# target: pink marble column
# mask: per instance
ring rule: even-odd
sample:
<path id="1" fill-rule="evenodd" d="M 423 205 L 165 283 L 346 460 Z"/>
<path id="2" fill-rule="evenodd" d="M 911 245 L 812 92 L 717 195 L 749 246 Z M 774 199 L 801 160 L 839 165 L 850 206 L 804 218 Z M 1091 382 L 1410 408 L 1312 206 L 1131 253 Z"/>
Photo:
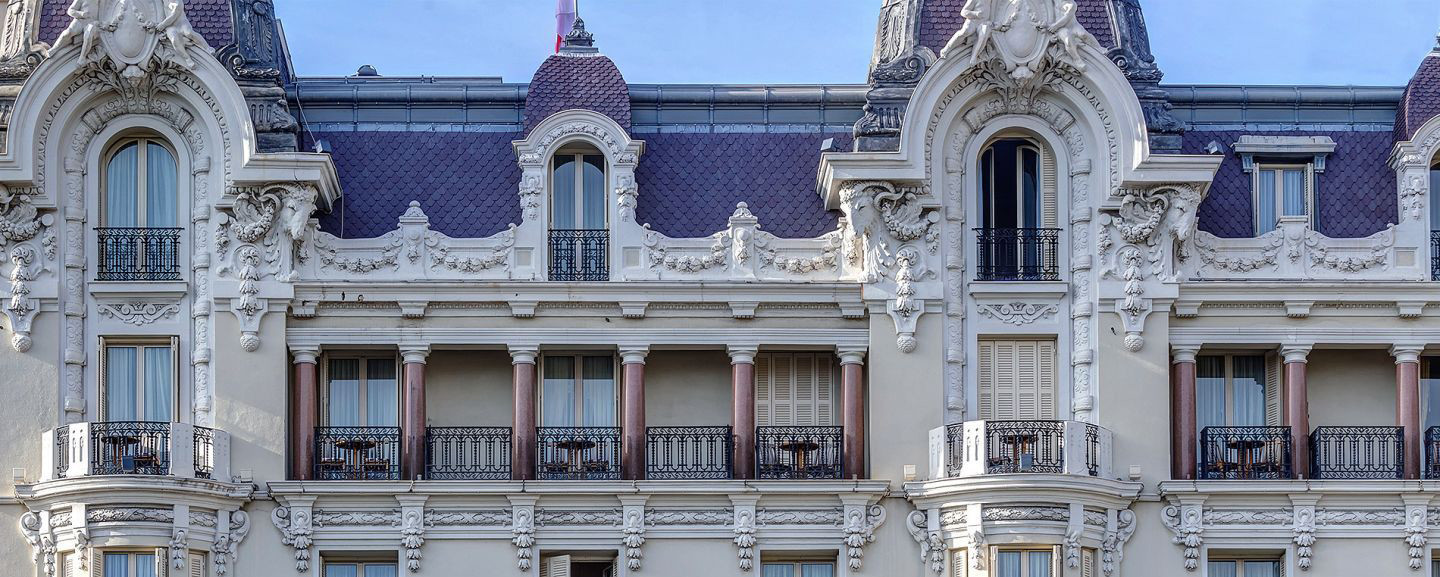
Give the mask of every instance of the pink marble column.
<path id="1" fill-rule="evenodd" d="M 1423 345 L 1394 345 L 1391 350 L 1396 362 L 1396 425 L 1404 428 L 1403 435 L 1404 479 L 1419 479 L 1422 468 L 1423 450 L 1420 398 L 1420 370 L 1419 357 L 1423 350 Z"/>
<path id="2" fill-rule="evenodd" d="M 758 349 L 754 347 L 729 347 L 728 351 L 731 359 L 732 367 L 732 411 L 731 424 L 734 441 L 732 456 L 733 479 L 753 479 L 755 474 L 755 449 L 756 437 L 755 406 L 755 370 L 754 359 Z"/>
<path id="3" fill-rule="evenodd" d="M 292 384 L 290 426 L 291 479 L 308 480 L 313 479 L 314 452 L 314 439 L 318 413 L 317 369 L 318 348 L 292 349 L 292 361 L 294 365 L 294 379 Z"/>
<path id="4" fill-rule="evenodd" d="M 425 368 L 429 350 L 428 346 L 402 348 L 404 389 L 403 396 L 401 462 L 403 478 L 412 480 L 423 477 L 425 470 L 425 444 L 427 424 L 425 390 Z"/>
<path id="5" fill-rule="evenodd" d="M 644 480 L 646 472 L 646 432 L 644 378 L 645 359 L 649 348 L 625 348 L 620 351 L 623 371 L 621 466 L 622 479 L 631 480 Z"/>
<path id="6" fill-rule="evenodd" d="M 843 436 L 843 476 L 848 479 L 867 478 L 865 470 L 865 428 L 864 385 L 863 380 L 865 351 L 861 349 L 842 349 L 838 351 L 841 365 L 841 401 Z"/>
<path id="7" fill-rule="evenodd" d="M 1196 354 L 1199 347 L 1172 347 L 1172 365 L 1173 369 L 1171 402 L 1172 418 L 1171 440 L 1172 470 L 1172 478 L 1182 480 L 1192 480 L 1196 478 L 1197 452 L 1196 371 Z"/>
<path id="8" fill-rule="evenodd" d="M 512 434 L 511 480 L 533 480 L 536 475 L 536 457 L 538 450 L 536 424 L 536 362 L 538 354 L 538 347 L 517 347 L 512 346 L 510 350 L 513 368 L 513 401 Z"/>
<path id="9" fill-rule="evenodd" d="M 1292 448 L 1292 468 L 1296 478 L 1310 478 L 1310 449 L 1309 440 L 1310 428 L 1308 420 L 1308 399 L 1306 379 L 1307 357 L 1312 347 L 1309 345 L 1283 346 L 1281 352 L 1284 359 L 1285 403 L 1285 423 L 1291 428 Z"/>

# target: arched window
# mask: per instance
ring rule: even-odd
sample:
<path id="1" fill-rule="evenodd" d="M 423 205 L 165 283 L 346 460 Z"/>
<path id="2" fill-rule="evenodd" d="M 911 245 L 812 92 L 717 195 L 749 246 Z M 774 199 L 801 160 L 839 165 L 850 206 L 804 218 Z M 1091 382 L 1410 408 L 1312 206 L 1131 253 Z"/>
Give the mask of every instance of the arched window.
<path id="1" fill-rule="evenodd" d="M 166 143 L 149 135 L 122 140 L 111 148 L 105 158 L 102 185 L 100 225 L 98 229 L 99 280 L 177 280 L 181 278 L 179 268 L 180 216 L 176 156 Z"/>
<path id="2" fill-rule="evenodd" d="M 1431 237 L 1431 266 L 1432 280 L 1440 281 L 1440 156 L 1434 159 L 1430 172 L 1430 185 L 1429 202 Z"/>
<path id="3" fill-rule="evenodd" d="M 1028 139 L 1002 137 L 985 148 L 980 157 L 980 197 L 981 227 L 976 229 L 979 246 L 979 280 L 1059 280 L 1058 245 L 1061 231 L 1057 228 L 1056 177 L 1055 166 L 1043 147 Z"/>
<path id="4" fill-rule="evenodd" d="M 608 230 L 605 157 L 593 148 L 576 146 L 562 149 L 553 157 L 551 178 L 550 223 L 551 280 L 576 281 L 608 281 Z"/>

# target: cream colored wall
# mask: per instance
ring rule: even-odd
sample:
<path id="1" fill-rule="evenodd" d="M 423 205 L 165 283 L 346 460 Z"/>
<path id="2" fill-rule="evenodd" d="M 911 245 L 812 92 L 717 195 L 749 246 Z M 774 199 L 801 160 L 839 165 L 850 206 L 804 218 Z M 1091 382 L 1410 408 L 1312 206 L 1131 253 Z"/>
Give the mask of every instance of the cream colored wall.
<path id="1" fill-rule="evenodd" d="M 459 577 L 508 576 L 524 577 L 529 574 L 520 572 L 515 565 L 515 549 L 508 540 L 496 539 L 480 541 L 471 539 L 461 540 L 440 539 L 427 534 L 422 553 L 422 565 L 419 573 L 410 573 L 401 566 L 400 575 L 430 575 Z M 293 568 L 283 575 L 294 575 Z"/>
<path id="2" fill-rule="evenodd" d="M 894 322 L 886 315 L 871 316 L 871 346 L 866 360 L 867 456 L 870 478 L 890 480 L 895 488 L 903 481 L 904 465 L 915 465 L 917 478 L 924 478 L 929 462 L 928 436 L 930 429 L 944 425 L 943 360 L 943 316 L 926 314 L 919 319 L 915 336 L 918 344 L 912 353 L 903 353 L 895 345 Z"/>
<path id="3" fill-rule="evenodd" d="M 505 351 L 477 350 L 435 350 L 428 356 L 426 370 L 426 417 L 429 426 L 510 426 L 512 422 L 513 398 L 513 368 L 510 355 Z"/>
<path id="4" fill-rule="evenodd" d="M 1171 541 L 1172 534 L 1162 525 L 1162 510 L 1165 504 L 1153 500 L 1134 503 L 1132 509 L 1136 514 L 1137 529 L 1125 547 L 1118 575 L 1125 577 L 1142 577 L 1180 576 L 1202 577 L 1199 572 L 1192 573 L 1185 571 L 1183 549 Z M 1149 488 L 1153 493 L 1153 485 Z"/>
<path id="5" fill-rule="evenodd" d="M 219 311 L 211 317 L 214 321 L 214 421 L 216 427 L 231 434 L 231 471 L 237 475 L 248 469 L 253 480 L 263 486 L 264 481 L 285 479 L 287 450 L 289 369 L 291 365 L 284 340 L 285 316 L 276 314 L 266 315 L 262 322 L 261 335 L 265 335 L 258 350 L 246 353 L 239 345 L 240 331 L 234 315 Z"/>
<path id="6" fill-rule="evenodd" d="M 722 426 L 731 424 L 732 391 L 730 358 L 725 350 L 694 350 L 690 351 L 652 351 L 646 359 L 645 380 L 646 422 L 647 426 Z"/>
<path id="7" fill-rule="evenodd" d="M 59 360 L 60 356 L 60 314 L 53 312 L 39 313 L 32 326 L 32 349 L 26 353 L 16 352 L 9 344 L 11 332 L 0 329 L 0 391 L 6 391 L 5 400 L 0 406 L 0 469 L 6 473 L 0 476 L 0 497 L 14 496 L 14 483 L 10 470 L 14 468 L 25 468 L 25 478 L 30 481 L 38 480 L 41 474 L 42 448 L 42 432 L 60 425 L 62 408 Z M 7 321 L 3 326 L 9 328 Z"/>
<path id="8" fill-rule="evenodd" d="M 1310 427 L 1345 425 L 1393 426 L 1395 422 L 1395 366 L 1393 358 L 1386 350 L 1350 350 L 1316 349 L 1308 356 L 1307 376 Z"/>
<path id="9" fill-rule="evenodd" d="M 720 539 L 650 539 L 645 542 L 643 565 L 637 575 L 670 575 L 684 577 L 733 577 L 739 575 L 760 575 L 758 564 L 749 574 L 741 572 L 738 567 L 737 550 L 733 543 Z"/>
<path id="10" fill-rule="evenodd" d="M 250 532 L 237 551 L 238 560 L 234 567 L 233 577 L 263 577 L 290 576 L 305 577 L 309 575 L 296 572 L 294 563 L 294 550 L 282 544 L 280 532 L 271 521 L 271 513 L 277 504 L 269 499 L 249 502 L 244 509 L 250 517 L 251 527 Z M 314 575 L 320 575 L 318 569 Z M 214 575 L 212 571 L 206 575 Z"/>
<path id="11" fill-rule="evenodd" d="M 1118 314 L 1104 313 L 1098 316 L 1099 323 L 1097 340 L 1098 352 L 1091 378 L 1092 389 L 1097 398 L 1098 424 L 1113 432 L 1113 470 L 1116 477 L 1127 479 L 1130 466 L 1140 466 L 1142 479 L 1148 486 L 1170 478 L 1169 454 L 1170 434 L 1170 400 L 1169 345 L 1165 338 L 1168 333 L 1168 315 L 1150 314 L 1145 327 L 1146 342 L 1139 352 L 1132 352 L 1124 348 L 1123 340 L 1125 333 Z"/>

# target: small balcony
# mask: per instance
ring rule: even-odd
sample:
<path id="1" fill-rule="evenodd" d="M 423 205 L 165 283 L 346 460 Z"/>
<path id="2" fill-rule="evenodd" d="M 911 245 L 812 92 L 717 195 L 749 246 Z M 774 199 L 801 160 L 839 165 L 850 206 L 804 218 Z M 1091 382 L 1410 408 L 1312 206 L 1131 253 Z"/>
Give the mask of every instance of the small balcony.
<path id="1" fill-rule="evenodd" d="M 1311 452 L 1311 477 L 1315 479 L 1401 479 L 1404 474 L 1404 448 L 1403 428 L 1390 426 L 1322 426 L 1314 429 L 1310 436 Z"/>
<path id="2" fill-rule="evenodd" d="M 180 242 L 184 228 L 107 227 L 97 229 L 97 281 L 172 281 L 181 280 L 180 258 Z"/>
<path id="3" fill-rule="evenodd" d="M 978 258 L 977 271 L 977 281 L 1060 281 L 1060 269 L 1059 248 L 1063 229 L 1053 228 L 976 228 Z"/>
<path id="4" fill-rule="evenodd" d="M 620 467 L 621 427 L 538 427 L 537 432 L 538 445 L 537 466 L 537 478 L 543 480 L 612 480 L 620 478 Z"/>
<path id="5" fill-rule="evenodd" d="M 1000 474 L 1061 474 L 1111 478 L 1111 432 L 1097 425 L 1075 421 L 1059 421 L 979 420 L 953 424 L 931 431 L 932 477 L 969 477 Z"/>
<path id="6" fill-rule="evenodd" d="M 843 428 L 838 426 L 769 426 L 756 428 L 756 477 L 760 479 L 843 479 Z"/>
<path id="7" fill-rule="evenodd" d="M 315 434 L 315 461 L 314 478 L 322 480 L 400 480 L 400 443 L 401 429 L 397 427 L 317 427 Z"/>
<path id="8" fill-rule="evenodd" d="M 1293 478 L 1291 428 L 1284 426 L 1240 426 L 1236 427 L 1205 427 L 1200 433 L 1200 463 L 1199 478 L 1206 480 L 1228 479 L 1232 480 L 1287 479 Z"/>
<path id="9" fill-rule="evenodd" d="M 426 470 L 423 478 L 437 480 L 492 480 L 509 479 L 511 474 L 512 429 L 508 427 L 429 427 L 426 432 Z"/>
<path id="10" fill-rule="evenodd" d="M 229 464 L 229 435 L 223 431 L 182 423 L 160 422 L 95 422 L 69 424 L 45 433 L 45 462 L 42 480 L 114 475 L 164 476 L 228 481 L 230 477 Z"/>
<path id="11" fill-rule="evenodd" d="M 609 249 L 609 231 L 602 229 L 553 230 L 549 230 L 549 248 L 550 258 L 548 278 L 553 281 L 609 281 L 608 255 Z"/>
<path id="12" fill-rule="evenodd" d="M 1431 257 L 1430 262 L 1431 280 L 1436 281 L 1440 281 L 1440 230 L 1432 230 L 1430 234 L 1430 251 Z"/>
<path id="13" fill-rule="evenodd" d="M 730 426 L 696 427 L 647 427 L 647 479 L 732 479 L 732 466 L 733 436 Z"/>

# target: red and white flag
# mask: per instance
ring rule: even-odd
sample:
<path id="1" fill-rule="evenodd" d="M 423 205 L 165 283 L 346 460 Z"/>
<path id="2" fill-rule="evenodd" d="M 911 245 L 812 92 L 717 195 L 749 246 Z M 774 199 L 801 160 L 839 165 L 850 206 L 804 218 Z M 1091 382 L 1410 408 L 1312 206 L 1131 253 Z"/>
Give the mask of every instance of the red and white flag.
<path id="1" fill-rule="evenodd" d="M 577 0 L 558 0 L 556 16 L 557 23 L 555 51 L 558 53 L 563 43 L 565 36 L 570 32 L 574 25 L 577 15 Z"/>

